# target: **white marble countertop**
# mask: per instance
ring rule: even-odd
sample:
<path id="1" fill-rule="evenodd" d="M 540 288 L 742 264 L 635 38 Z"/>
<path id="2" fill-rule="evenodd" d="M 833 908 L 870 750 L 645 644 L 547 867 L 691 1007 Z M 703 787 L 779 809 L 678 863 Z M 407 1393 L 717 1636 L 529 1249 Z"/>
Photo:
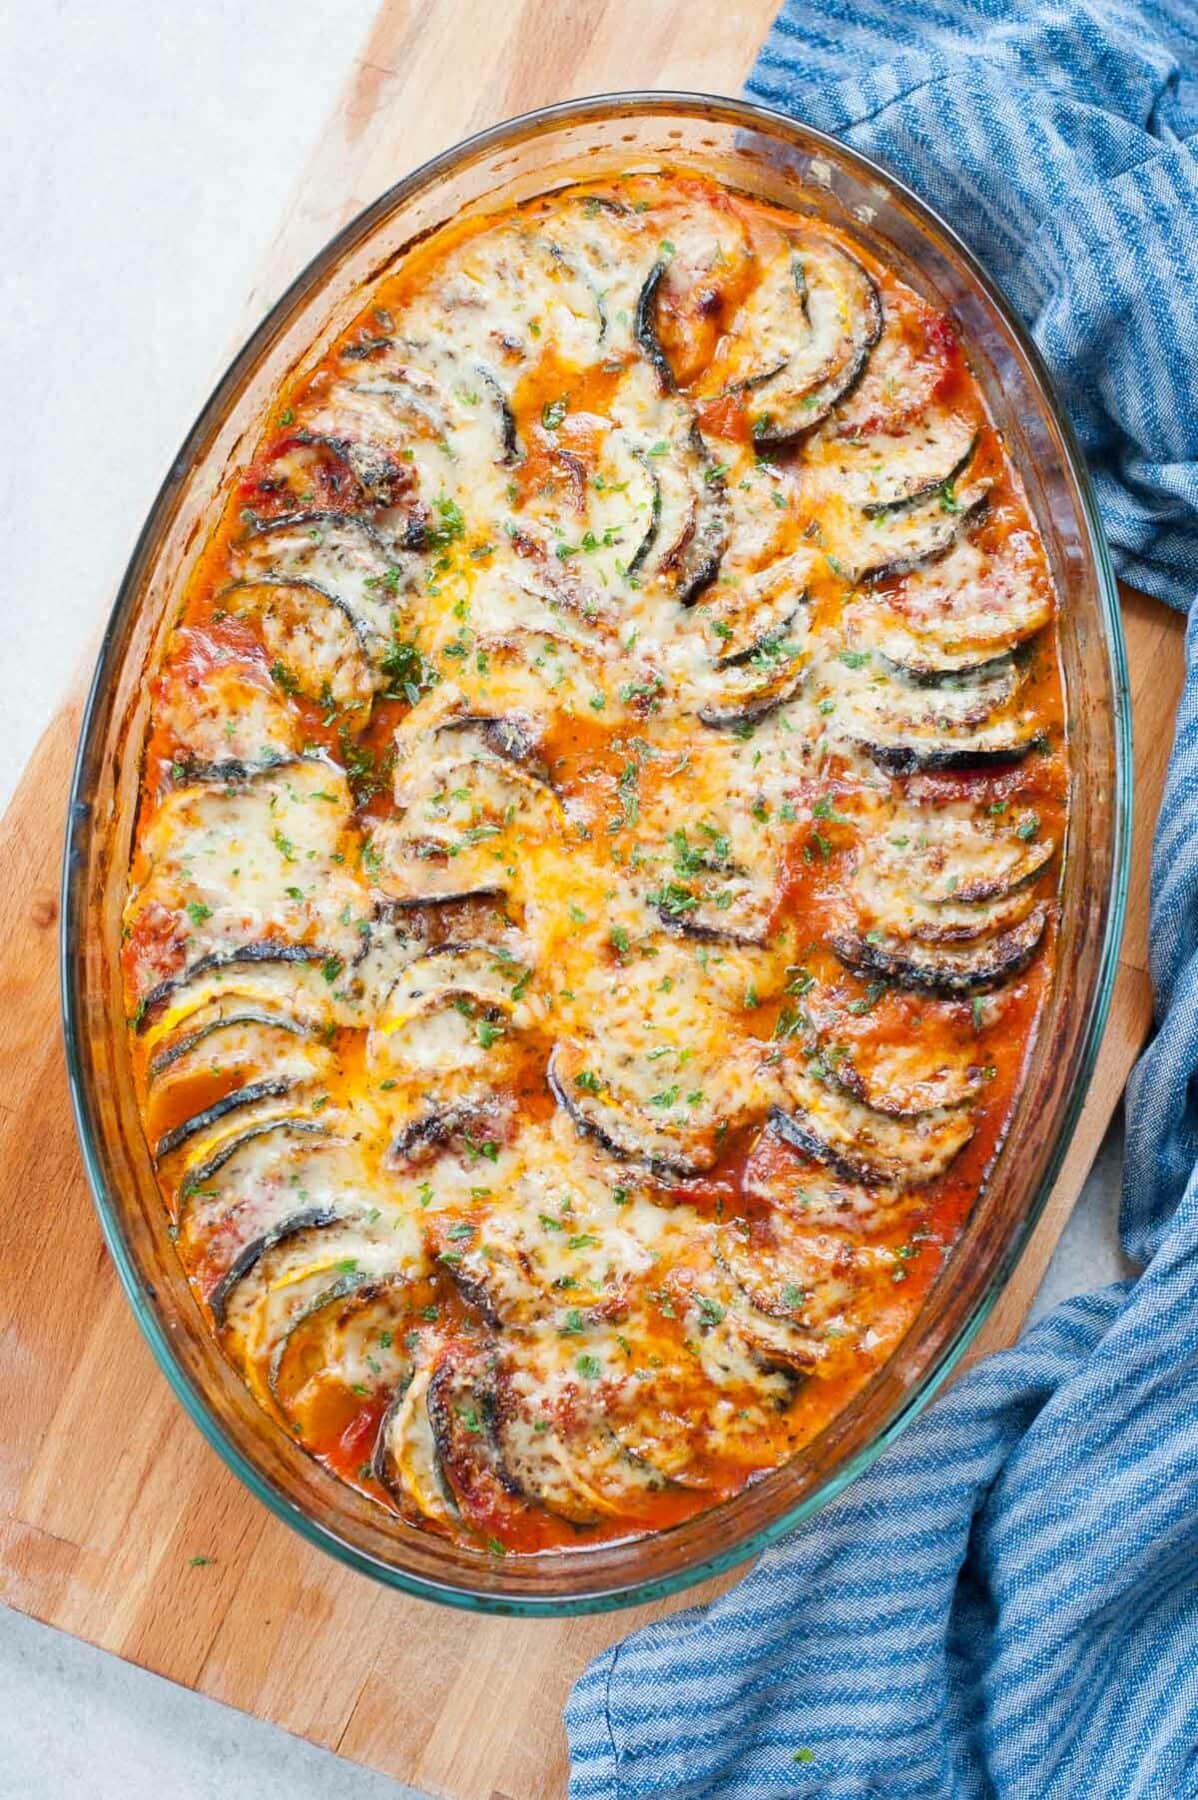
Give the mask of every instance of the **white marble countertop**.
<path id="1" fill-rule="evenodd" d="M 0 80 L 6 130 L 0 159 L 0 215 L 6 220 L 0 374 L 7 415 L 0 492 L 9 555 L 0 600 L 7 669 L 0 736 L 0 806 L 5 805 L 55 705 L 86 661 L 160 478 L 233 346 L 232 333 L 289 195 L 375 12 L 374 0 L 341 0 L 333 11 L 310 0 L 212 0 L 203 8 L 153 6 L 146 0 L 18 0 Z M 57 1633 L 0 1609 L 0 1800 L 70 1794 L 73 1800 L 205 1800 L 234 1792 L 262 1800 L 374 1800 L 406 1790 Z M 1035 1309 L 1123 1273 L 1115 1233 L 1121 1136 L 1115 1128 L 1058 1249 Z"/>

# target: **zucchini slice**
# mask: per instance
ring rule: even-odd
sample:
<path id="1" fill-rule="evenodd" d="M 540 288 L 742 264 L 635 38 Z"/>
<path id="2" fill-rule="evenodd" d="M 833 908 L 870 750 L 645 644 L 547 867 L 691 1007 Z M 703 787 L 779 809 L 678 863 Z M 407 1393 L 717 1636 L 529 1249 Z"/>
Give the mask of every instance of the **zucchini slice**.
<path id="1" fill-rule="evenodd" d="M 245 1003 L 237 997 L 222 998 L 212 1003 L 207 1016 L 190 1016 L 181 1032 L 160 1043 L 147 1062 L 147 1077 L 152 1084 L 172 1070 L 182 1074 L 199 1053 L 207 1066 L 214 1049 L 224 1065 L 238 1065 L 264 1053 L 277 1032 L 302 1040 L 309 1039 L 315 1034 L 309 1024 L 284 1012 Z M 219 1047 L 210 1045 L 209 1041 L 215 1034 L 223 1038 Z"/>
<path id="2" fill-rule="evenodd" d="M 314 961 L 314 941 L 321 946 L 330 986 L 359 953 L 370 910 L 363 881 L 347 860 L 350 801 L 344 773 L 320 759 L 305 759 L 265 770 L 250 780 L 216 786 L 201 783 L 173 790 L 161 801 L 142 837 L 142 853 L 149 871 L 127 901 L 126 918 L 138 984 L 147 1008 L 155 1007 L 177 983 L 234 958 L 280 960 L 287 945 L 286 961 Z M 181 975 L 169 970 L 182 956 L 188 959 Z M 169 918 L 174 926 L 166 942 L 161 926 Z"/>
<path id="3" fill-rule="evenodd" d="M 294 1084 L 292 1078 L 272 1076 L 248 1084 L 232 1091 L 179 1123 L 161 1135 L 153 1146 L 155 1160 L 160 1162 L 191 1139 L 235 1113 L 255 1106 L 261 1102 L 284 1097 L 292 1091 Z"/>
<path id="4" fill-rule="evenodd" d="M 634 319 L 634 336 L 655 374 L 663 392 L 673 391 L 675 384 L 673 372 L 659 337 L 657 323 L 657 310 L 659 293 L 668 266 L 665 258 L 661 258 L 652 265 L 639 292 Z"/>
<path id="5" fill-rule="evenodd" d="M 799 240 L 785 244 L 763 271 L 757 286 L 737 311 L 727 338 L 702 384 L 724 393 L 744 392 L 755 416 L 755 441 L 768 445 L 785 443 L 816 426 L 861 377 L 882 326 L 881 303 L 871 277 L 856 259 L 829 241 Z"/>
<path id="6" fill-rule="evenodd" d="M 808 596 L 808 580 L 818 553 L 804 549 L 780 559 L 741 581 L 722 583 L 706 597 L 693 616 L 702 631 L 704 647 L 716 667 L 723 668 L 748 662 L 772 643 L 791 634 Z"/>
<path id="7" fill-rule="evenodd" d="M 435 1364 L 431 1358 L 417 1364 L 408 1386 L 399 1388 L 381 1422 L 372 1460 L 372 1474 L 393 1497 L 402 1515 L 417 1522 L 432 1523 L 449 1531 L 460 1516 L 458 1506 L 442 1472 L 428 1408 L 428 1389 Z"/>
<path id="8" fill-rule="evenodd" d="M 697 717 L 704 726 L 717 730 L 735 729 L 758 721 L 784 706 L 796 697 L 806 682 L 810 654 L 803 634 L 792 635 L 793 625 L 777 638 L 766 640 L 746 661 L 721 670 L 711 685 L 715 690 L 696 707 Z"/>
<path id="9" fill-rule="evenodd" d="M 420 1352 L 424 1308 L 430 1304 L 432 1291 L 428 1284 L 415 1284 L 399 1270 L 387 1277 L 346 1272 L 305 1302 L 292 1316 L 275 1345 L 269 1364 L 269 1385 L 276 1404 L 304 1442 L 311 1446 L 333 1441 L 366 1404 L 392 1394 L 409 1379 Z"/>
<path id="10" fill-rule="evenodd" d="M 192 989 L 197 990 L 193 996 L 196 1007 L 212 996 L 214 990 L 202 981 L 204 977 L 263 965 L 321 965 L 330 953 L 315 946 L 282 942 L 273 938 L 262 941 L 205 953 L 178 973 L 161 981 L 146 993 L 140 1001 L 136 1023 L 139 1032 L 146 1032 L 168 1000 Z M 217 993 L 229 991 L 223 982 L 214 989 Z"/>
<path id="11" fill-rule="evenodd" d="M 298 1164 L 307 1198 L 298 1212 L 284 1218 L 282 1225 L 247 1245 L 210 1300 L 228 1350 L 242 1368 L 255 1392 L 268 1398 L 272 1363 L 294 1320 L 323 1294 L 342 1281 L 388 1281 L 400 1274 L 413 1282 L 421 1277 L 425 1262 L 419 1232 L 404 1216 L 378 1204 L 367 1205 L 365 1172 L 348 1150 L 329 1148 Z M 334 1187 L 332 1166 L 321 1168 L 321 1156 L 329 1166 L 335 1158 L 343 1181 Z"/>

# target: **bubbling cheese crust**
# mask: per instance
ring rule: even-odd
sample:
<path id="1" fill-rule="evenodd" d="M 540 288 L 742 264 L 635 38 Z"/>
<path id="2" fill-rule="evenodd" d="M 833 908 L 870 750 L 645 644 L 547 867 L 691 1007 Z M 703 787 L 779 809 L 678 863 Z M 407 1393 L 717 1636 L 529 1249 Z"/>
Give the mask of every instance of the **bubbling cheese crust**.
<path id="1" fill-rule="evenodd" d="M 804 1451 L 903 1337 L 948 1258 L 1010 1115 L 1053 954 L 1067 760 L 1050 575 L 1027 500 L 951 323 L 854 242 L 685 170 L 578 186 L 445 229 L 397 260 L 329 354 L 294 378 L 197 563 L 157 675 L 124 925 L 130 1036 L 146 1128 L 185 1269 L 226 1350 L 267 1411 L 343 1478 L 407 1521 L 499 1555 L 664 1529 Z"/>

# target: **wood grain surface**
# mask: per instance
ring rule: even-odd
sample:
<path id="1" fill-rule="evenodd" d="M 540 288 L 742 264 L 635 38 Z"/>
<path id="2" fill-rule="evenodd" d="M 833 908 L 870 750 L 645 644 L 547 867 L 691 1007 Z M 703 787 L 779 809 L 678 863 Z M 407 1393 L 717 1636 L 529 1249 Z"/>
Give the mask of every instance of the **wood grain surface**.
<path id="1" fill-rule="evenodd" d="M 56 968 L 57 892 L 67 781 L 82 703 L 77 694 L 54 717 L 0 829 L 0 909 L 7 926 L 0 955 L 0 1167 L 5 1173 L 0 1241 L 0 1599 L 76 1635 L 429 1791 L 463 1800 L 545 1800 L 565 1793 L 565 1745 L 559 1713 L 570 1684 L 591 1654 L 665 1607 L 560 1623 L 471 1618 L 398 1597 L 335 1565 L 275 1521 L 229 1474 L 174 1402 L 125 1306 L 94 1220 L 70 1118 L 59 1031 Z M 242 323 L 246 329 L 298 268 L 344 220 L 424 157 L 488 122 L 558 98 L 642 85 L 737 92 L 773 14 L 772 0 L 413 0 L 385 6 L 289 208 Z M 1109 1028 L 1081 1124 L 1049 1208 L 974 1355 L 1010 1341 L 1020 1326 L 1117 1101 L 1150 1019 L 1146 932 L 1148 854 L 1182 675 L 1181 623 L 1162 607 L 1125 595 L 1135 725 L 1137 794 L 1129 920 Z M 97 626 L 111 597 L 97 594 Z"/>

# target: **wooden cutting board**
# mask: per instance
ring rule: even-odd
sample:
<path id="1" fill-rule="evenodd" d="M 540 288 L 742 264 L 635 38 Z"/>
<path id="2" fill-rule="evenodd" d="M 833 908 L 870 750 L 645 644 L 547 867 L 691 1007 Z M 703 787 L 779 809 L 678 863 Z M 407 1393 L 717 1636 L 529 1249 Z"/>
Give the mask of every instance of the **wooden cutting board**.
<path id="1" fill-rule="evenodd" d="M 100 1241 L 72 1128 L 60 1042 L 55 960 L 60 849 L 69 770 L 83 699 L 78 692 L 60 710 L 38 748 L 0 830 L 0 902 L 6 927 L 0 952 L 0 1170 L 0 1599 L 75 1635 L 422 1788 L 460 1800 L 545 1800 L 565 1793 L 566 1761 L 560 1711 L 569 1686 L 589 1656 L 664 1607 L 598 1619 L 529 1623 L 462 1616 L 387 1592 L 310 1549 L 248 1496 L 180 1411 L 136 1330 Z M 768 0 L 413 0 L 384 6 L 293 200 L 247 310 L 246 329 L 298 268 L 345 219 L 426 156 L 488 122 L 564 97 L 637 85 L 738 92 L 775 9 Z M 1151 1015 L 1146 953 L 1148 854 L 1182 675 L 1182 623 L 1165 609 L 1130 593 L 1125 600 L 1135 719 L 1137 798 L 1129 920 L 1108 1032 L 1081 1123 L 1052 1201 L 975 1354 L 1009 1343 L 1019 1328 L 1119 1097 Z M 111 596 L 96 595 L 98 622 Z"/>

